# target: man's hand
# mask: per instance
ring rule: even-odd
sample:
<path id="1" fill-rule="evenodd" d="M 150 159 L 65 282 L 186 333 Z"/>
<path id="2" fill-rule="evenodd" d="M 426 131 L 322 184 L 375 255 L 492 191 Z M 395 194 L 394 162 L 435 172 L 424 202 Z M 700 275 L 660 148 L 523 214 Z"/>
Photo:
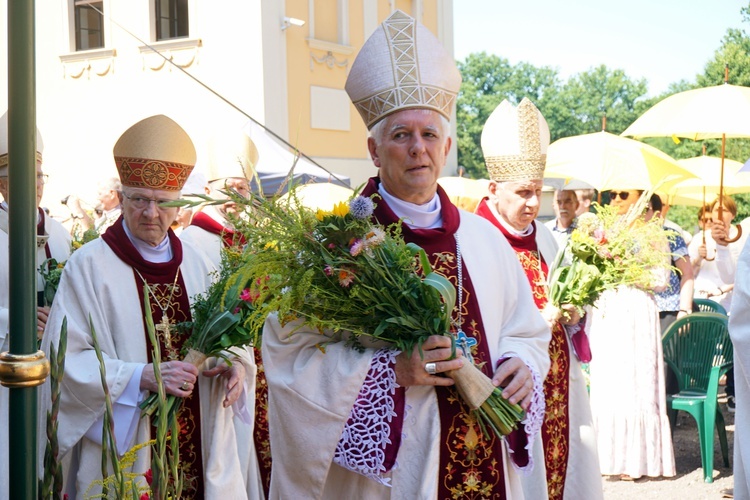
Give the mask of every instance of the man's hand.
<path id="1" fill-rule="evenodd" d="M 451 378 L 438 375 L 445 372 L 459 369 L 464 363 L 460 350 L 456 349 L 456 359 L 450 359 L 452 352 L 452 339 L 447 336 L 430 336 L 422 345 L 423 358 L 420 354 L 419 350 L 416 346 L 410 356 L 403 352 L 397 356 L 394 369 L 396 373 L 396 381 L 400 387 L 405 387 L 418 385 L 449 386 L 455 384 Z M 429 374 L 424 367 L 428 363 L 435 363 L 435 374 Z"/>
<path id="2" fill-rule="evenodd" d="M 244 388 L 244 384 L 246 377 L 246 370 L 243 364 L 238 359 L 234 359 L 231 367 L 222 363 L 209 370 L 204 370 L 202 374 L 207 377 L 211 377 L 220 376 L 226 379 L 226 396 L 223 402 L 223 407 L 227 408 L 234 404 L 240 397 Z"/>
<path id="3" fill-rule="evenodd" d="M 562 314 L 559 320 L 561 324 L 566 325 L 572 325 L 580 323 L 581 317 L 577 309 L 574 305 L 568 304 L 564 304 L 561 306 Z"/>
<path id="4" fill-rule="evenodd" d="M 166 393 L 180 397 L 186 397 L 190 395 L 194 389 L 198 374 L 198 369 L 192 364 L 181 361 L 169 361 L 161 363 L 160 367 L 161 371 L 161 375 Z M 149 363 L 143 368 L 140 384 L 140 390 L 148 390 L 152 392 L 158 392 L 158 386 L 155 379 L 153 363 Z"/>
<path id="5" fill-rule="evenodd" d="M 41 339 L 47 323 L 50 310 L 47 306 L 44 307 L 37 307 L 37 331 L 38 339 L 42 340 Z"/>
<path id="6" fill-rule="evenodd" d="M 531 372 L 524 362 L 520 358 L 512 357 L 505 361 L 499 366 L 492 379 L 493 385 L 503 388 L 502 397 L 514 404 L 519 403 L 524 410 L 528 410 L 531 400 L 533 392 L 533 381 Z"/>

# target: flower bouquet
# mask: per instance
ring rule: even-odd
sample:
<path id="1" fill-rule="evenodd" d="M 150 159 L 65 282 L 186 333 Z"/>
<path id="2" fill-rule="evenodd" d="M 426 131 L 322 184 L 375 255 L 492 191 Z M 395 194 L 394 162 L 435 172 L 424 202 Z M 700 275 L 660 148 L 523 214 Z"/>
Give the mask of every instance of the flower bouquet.
<path id="1" fill-rule="evenodd" d="M 652 291 L 658 282 L 656 270 L 668 268 L 669 256 L 666 233 L 663 229 L 661 221 L 655 218 L 645 223 L 642 214 L 651 193 L 646 191 L 626 215 L 617 215 L 615 207 L 596 205 L 596 213 L 585 213 L 579 216 L 576 229 L 572 232 L 564 251 L 559 252 L 554 266 L 555 270 L 550 277 L 550 302 L 558 308 L 563 304 L 572 304 L 582 313 L 585 306 L 594 304 L 603 291 L 622 285 L 629 285 Z M 559 266 L 563 260 L 570 261 L 569 265 Z"/>
<path id="2" fill-rule="evenodd" d="M 256 307 L 257 294 L 248 288 L 239 289 L 235 286 L 227 286 L 227 280 L 239 264 L 237 257 L 231 250 L 224 253 L 221 270 L 217 279 L 204 294 L 197 297 L 192 306 L 192 321 L 177 325 L 177 329 L 191 333 L 183 346 L 184 356 L 183 360 L 199 368 L 208 357 L 222 358 L 231 365 L 229 357 L 233 348 L 255 345 L 259 340 L 261 330 L 248 328 L 246 324 Z M 141 403 L 142 415 L 151 415 L 156 411 L 158 395 L 154 393 Z M 182 399 L 169 395 L 168 411 L 173 412 L 179 408 L 178 401 Z"/>
<path id="3" fill-rule="evenodd" d="M 301 318 L 301 323 L 321 333 L 320 349 L 325 352 L 326 344 L 342 337 L 350 347 L 361 350 L 366 345 L 385 344 L 409 354 L 432 335 L 450 335 L 450 315 L 455 303 L 456 290 L 448 279 L 432 270 L 426 254 L 419 246 L 403 241 L 400 224 L 384 227 L 372 222 L 373 200 L 358 195 L 348 203 L 339 203 L 330 211 L 313 212 L 295 204 L 293 196 L 287 207 L 258 199 L 248 214 L 247 224 L 237 226 L 248 241 L 248 256 L 227 284 L 235 289 L 249 287 L 261 305 L 250 314 L 251 329 L 260 329 L 269 313 L 276 312 L 282 324 Z M 484 374 L 471 363 L 465 363 L 461 369 L 448 374 L 455 380 L 458 391 L 468 405 L 479 413 L 479 422 L 487 424 L 499 435 L 509 434 L 523 417 L 522 408 L 503 399 L 500 392 Z"/>

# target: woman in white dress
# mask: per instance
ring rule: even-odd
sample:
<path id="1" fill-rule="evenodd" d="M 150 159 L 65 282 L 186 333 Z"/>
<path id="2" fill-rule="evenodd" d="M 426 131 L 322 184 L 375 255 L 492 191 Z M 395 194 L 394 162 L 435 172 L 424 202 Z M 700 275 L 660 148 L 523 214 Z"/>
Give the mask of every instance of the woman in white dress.
<path id="1" fill-rule="evenodd" d="M 597 438 L 601 472 L 605 475 L 617 476 L 623 479 L 636 479 L 643 476 L 668 477 L 676 475 L 670 428 L 666 412 L 664 366 L 658 310 L 652 294 L 653 290 L 643 290 L 629 286 L 622 286 L 614 290 L 603 293 L 589 316 L 588 329 L 592 354 L 590 366 L 590 402 Z M 641 192 L 637 190 L 610 191 L 611 203 L 622 215 L 637 202 Z"/>

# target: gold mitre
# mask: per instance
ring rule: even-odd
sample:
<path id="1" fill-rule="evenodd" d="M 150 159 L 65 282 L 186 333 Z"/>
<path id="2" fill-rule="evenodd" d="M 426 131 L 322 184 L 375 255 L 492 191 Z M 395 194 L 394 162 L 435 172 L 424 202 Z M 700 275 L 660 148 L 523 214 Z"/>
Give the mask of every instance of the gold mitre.
<path id="1" fill-rule="evenodd" d="M 223 131 L 214 135 L 208 142 L 207 149 L 208 182 L 212 182 L 219 179 L 236 178 L 252 179 L 254 175 L 254 170 L 259 158 L 258 151 L 255 145 L 248 135 L 240 129 L 236 131 Z"/>
<path id="2" fill-rule="evenodd" d="M 540 179 L 544 177 L 546 155 L 550 140 L 549 128 L 545 119 L 533 103 L 525 97 L 517 107 L 505 100 L 497 106 L 485 123 L 481 137 L 481 144 L 486 165 L 490 178 L 495 181 L 506 181 Z"/>
<path id="3" fill-rule="evenodd" d="M 0 117 L 0 177 L 7 177 L 9 161 L 8 156 L 9 149 L 8 140 L 8 114 L 7 111 Z M 36 161 L 41 163 L 44 146 L 41 134 L 37 127 L 36 132 Z"/>
<path id="4" fill-rule="evenodd" d="M 410 108 L 433 109 L 449 119 L 461 82 L 461 76 L 452 57 L 433 34 L 425 27 L 398 9 L 378 27 L 364 44 L 353 64 L 345 85 L 347 93 L 369 129 L 376 123 L 391 113 Z"/>
<path id="5" fill-rule="evenodd" d="M 171 119 L 163 115 L 157 115 L 145 119 L 133 125 L 121 135 L 114 147 L 113 153 L 122 185 L 126 186 L 171 191 L 180 191 L 185 183 L 196 162 L 196 153 L 193 143 L 184 129 Z"/>

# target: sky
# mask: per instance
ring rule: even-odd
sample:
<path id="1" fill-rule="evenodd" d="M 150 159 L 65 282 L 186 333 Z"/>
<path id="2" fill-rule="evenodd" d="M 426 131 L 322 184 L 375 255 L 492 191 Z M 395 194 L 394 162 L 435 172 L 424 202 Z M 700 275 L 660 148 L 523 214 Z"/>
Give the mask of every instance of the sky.
<path id="1" fill-rule="evenodd" d="M 646 79 L 651 97 L 660 93 L 673 83 L 683 80 L 694 81 L 697 74 L 702 73 L 706 63 L 713 58 L 728 28 L 740 28 L 750 32 L 750 25 L 742 23 L 741 8 L 750 4 L 747 0 L 454 0 L 454 47 L 456 59 L 462 60 L 471 53 L 484 51 L 508 59 L 512 65 L 524 61 L 536 66 L 549 66 L 557 68 L 562 79 L 604 64 L 611 70 L 622 69 L 631 80 Z"/>

